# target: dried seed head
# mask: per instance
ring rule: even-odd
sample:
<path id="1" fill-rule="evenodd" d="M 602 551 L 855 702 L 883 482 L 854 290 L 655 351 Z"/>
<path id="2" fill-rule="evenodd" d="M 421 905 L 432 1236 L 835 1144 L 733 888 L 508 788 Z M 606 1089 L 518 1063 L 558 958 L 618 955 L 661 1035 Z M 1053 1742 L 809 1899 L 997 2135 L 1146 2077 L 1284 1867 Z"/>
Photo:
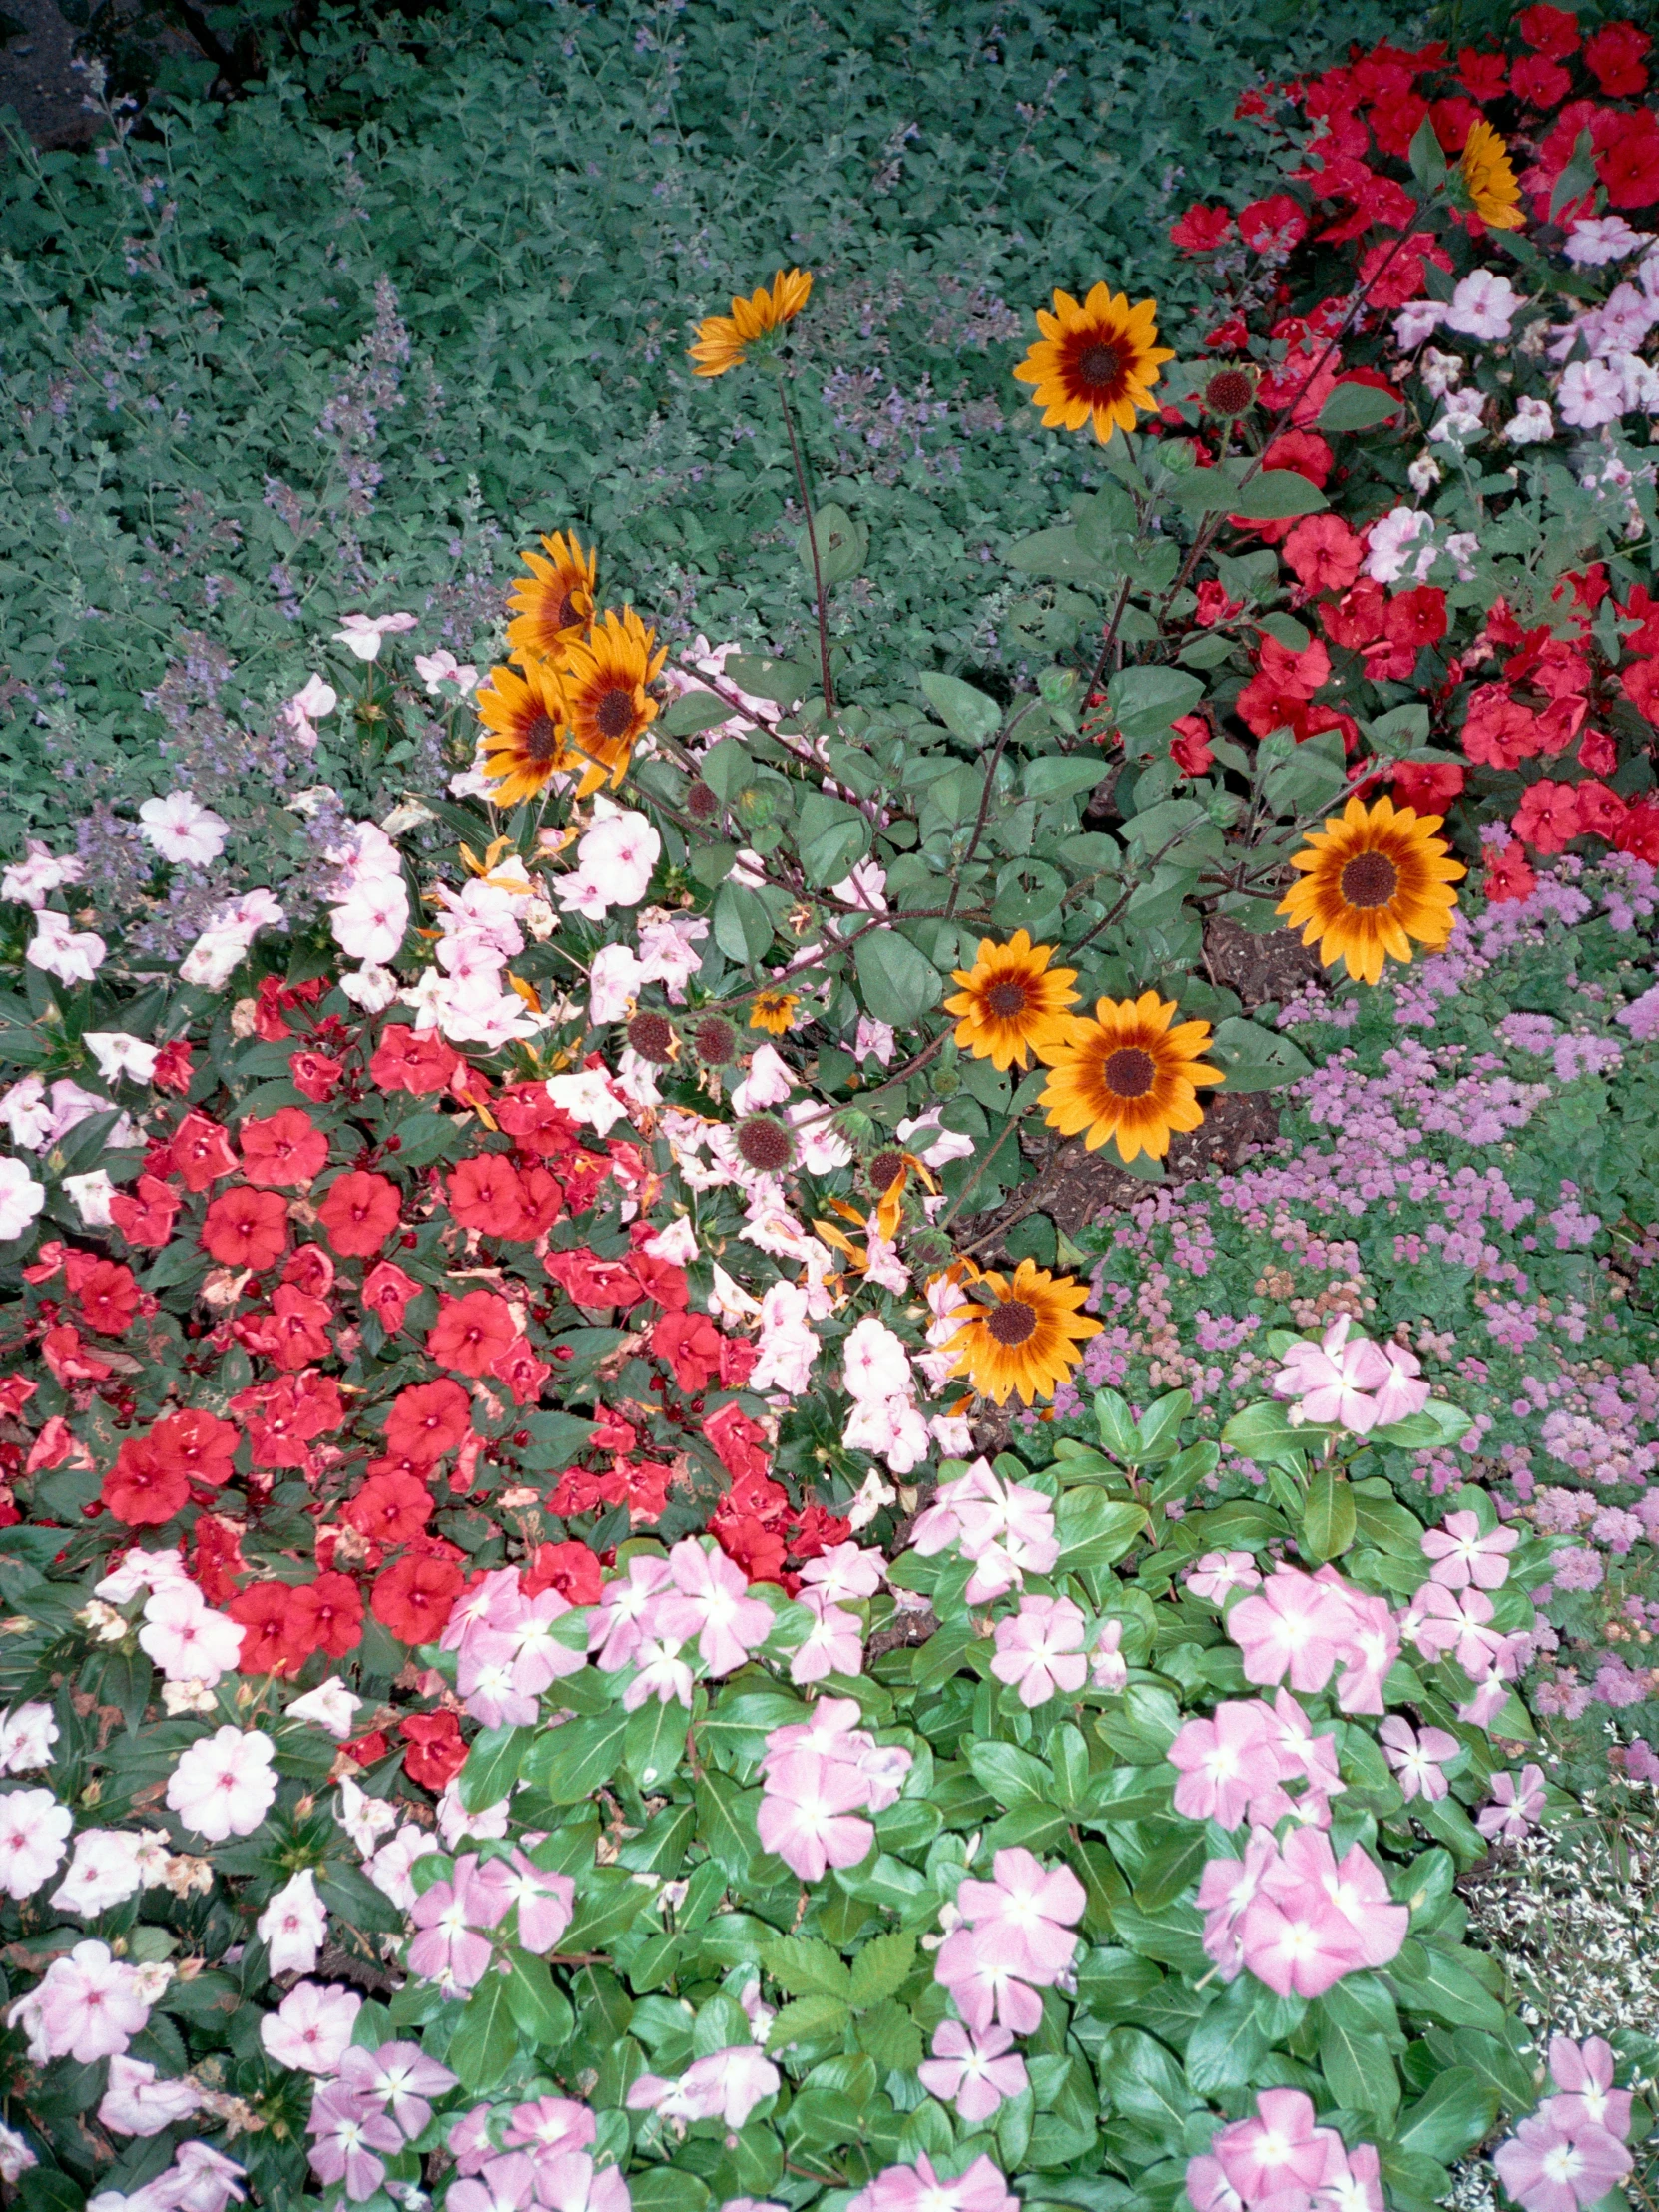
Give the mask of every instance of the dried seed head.
<path id="1" fill-rule="evenodd" d="M 758 1173 L 779 1174 L 788 1169 L 795 1159 L 797 1142 L 791 1129 L 776 1117 L 765 1114 L 753 1114 L 738 1124 L 735 1141 L 739 1155 L 750 1168 Z"/>
<path id="2" fill-rule="evenodd" d="M 692 1033 L 692 1041 L 700 1059 L 708 1065 L 718 1067 L 729 1065 L 736 1057 L 739 1041 L 739 1034 L 734 1024 L 721 1015 L 708 1015 L 698 1022 Z"/>
<path id="3" fill-rule="evenodd" d="M 654 1010 L 643 1010 L 635 1013 L 627 1025 L 628 1043 L 640 1058 L 654 1065 L 663 1066 L 670 1065 L 675 1056 L 677 1040 L 674 1027 L 664 1015 Z"/>

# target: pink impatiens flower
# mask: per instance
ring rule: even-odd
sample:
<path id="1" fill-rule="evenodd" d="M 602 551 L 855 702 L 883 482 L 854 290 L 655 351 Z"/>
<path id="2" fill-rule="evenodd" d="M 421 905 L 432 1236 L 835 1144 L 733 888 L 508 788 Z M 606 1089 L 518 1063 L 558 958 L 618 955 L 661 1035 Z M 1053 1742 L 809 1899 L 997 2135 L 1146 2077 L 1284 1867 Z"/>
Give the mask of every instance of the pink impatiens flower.
<path id="1" fill-rule="evenodd" d="M 990 1663 L 992 1672 L 1002 1683 L 1017 1686 L 1022 1704 L 1033 1709 L 1061 1693 L 1074 1694 L 1082 1689 L 1089 1665 L 1082 1652 L 1085 1624 L 1081 1610 L 1068 1598 L 1047 1598 L 1024 1595 L 1017 1616 L 998 1621 L 994 1633 L 996 1652 Z"/>
<path id="2" fill-rule="evenodd" d="M 1420 1794 L 1431 1803 L 1445 1798 L 1450 1787 L 1442 1771 L 1442 1764 L 1459 1750 L 1458 1740 L 1442 1729 L 1427 1726 L 1418 1733 L 1401 1716 L 1391 1714 L 1380 1725 L 1379 1736 L 1385 1756 L 1407 1801 Z"/>
<path id="3" fill-rule="evenodd" d="M 1434 1563 L 1431 1572 L 1432 1581 L 1454 1590 L 1464 1589 L 1472 1582 L 1481 1590 L 1493 1590 L 1505 1584 L 1509 1571 L 1508 1555 L 1519 1542 L 1519 1531 L 1504 1526 L 1483 1534 L 1477 1516 L 1472 1510 L 1448 1513 L 1441 1527 L 1423 1532 L 1420 1548 Z"/>
<path id="4" fill-rule="evenodd" d="M 931 2058 L 918 2065 L 917 2076 L 923 2088 L 942 2101 L 953 2103 L 961 2119 L 973 2125 L 990 2117 L 1005 2099 L 1020 2094 L 1029 2084 L 1024 2060 L 1014 2048 L 1015 2036 L 1005 2027 L 989 2026 L 977 2037 L 959 2021 L 946 2019 L 933 2031 Z"/>
<path id="5" fill-rule="evenodd" d="M 1076 1947 L 1075 1923 L 1081 1918 L 1087 1899 L 1078 1878 L 1064 1865 L 1047 1869 L 1024 1847 L 1009 1847 L 996 1852 L 991 1883 L 965 1879 L 957 1889 L 956 1909 L 986 1941 L 995 1940 L 1013 1973 L 1039 1986 L 1052 1985 L 1071 1963 Z"/>

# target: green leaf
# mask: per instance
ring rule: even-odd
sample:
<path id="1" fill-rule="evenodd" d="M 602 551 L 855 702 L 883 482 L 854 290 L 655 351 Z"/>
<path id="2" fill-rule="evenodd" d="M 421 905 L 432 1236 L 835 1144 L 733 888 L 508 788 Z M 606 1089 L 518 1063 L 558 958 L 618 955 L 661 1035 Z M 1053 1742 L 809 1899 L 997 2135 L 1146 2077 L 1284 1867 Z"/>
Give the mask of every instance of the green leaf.
<path id="1" fill-rule="evenodd" d="M 1370 428 L 1396 415 L 1403 404 L 1399 397 L 1363 382 L 1350 379 L 1338 382 L 1321 409 L 1316 428 L 1329 432 L 1355 432 Z"/>
<path id="2" fill-rule="evenodd" d="M 1051 1772 L 1040 1760 L 1013 1744 L 992 1740 L 971 1741 L 967 1750 L 967 1763 L 976 1780 L 1005 1808 L 1053 1804 Z"/>
<path id="3" fill-rule="evenodd" d="M 1431 1943 L 1420 1945 L 1424 1962 L 1411 1971 L 1402 1953 L 1386 1970 L 1402 2005 L 1412 2012 L 1426 2015 L 1453 2027 L 1470 2026 L 1501 2033 L 1506 2021 L 1502 2006 L 1467 1969 Z M 1408 1952 L 1418 1946 L 1407 1945 Z"/>
<path id="4" fill-rule="evenodd" d="M 1349 2109 L 1371 2114 L 1382 2129 L 1388 2129 L 1399 2101 L 1399 2084 L 1389 2045 L 1382 2036 L 1326 2018 L 1321 2029 L 1319 2047 L 1320 2063 L 1337 2103 Z"/>
<path id="5" fill-rule="evenodd" d="M 1002 708 L 989 695 L 955 677 L 936 672 L 928 672 L 919 677 L 919 687 L 948 729 L 955 735 L 981 749 L 987 747 L 999 728 L 1002 720 Z"/>
<path id="6" fill-rule="evenodd" d="M 472 1743 L 458 1783 L 462 1805 L 470 1812 L 476 1812 L 505 1800 L 517 1780 L 523 1758 L 534 1739 L 532 1730 L 526 1727 L 508 1727 L 482 1730 Z"/>
<path id="7" fill-rule="evenodd" d="M 1281 1087 L 1311 1072 L 1312 1062 L 1290 1038 L 1242 1016 L 1230 1016 L 1220 1022 L 1206 1051 L 1226 1073 L 1226 1089 L 1232 1093 L 1257 1092 Z"/>
<path id="8" fill-rule="evenodd" d="M 780 705 L 791 706 L 804 699 L 820 680 L 820 672 L 814 663 L 755 656 L 737 656 L 725 664 L 722 675 L 739 690 Z"/>
<path id="9" fill-rule="evenodd" d="M 1193 2029 L 1185 2051 L 1185 2071 L 1194 2095 L 1207 2101 L 1222 2091 L 1247 2086 L 1260 2062 L 1266 2056 L 1270 2043 L 1256 2016 L 1253 1985 L 1243 1976 L 1203 2013 Z"/>
<path id="10" fill-rule="evenodd" d="M 768 2037 L 768 2049 L 784 2052 L 794 2045 L 808 2044 L 842 2035 L 850 2016 L 847 2004 L 841 1999 L 826 1994 L 811 1994 L 783 2007 L 774 2019 Z"/>
<path id="11" fill-rule="evenodd" d="M 689 1718 L 688 1710 L 675 1700 L 663 1701 L 652 1698 L 629 1715 L 624 1740 L 623 1762 L 643 1795 L 662 1784 L 674 1772 L 685 1749 Z"/>
<path id="12" fill-rule="evenodd" d="M 719 887 L 713 910 L 713 934 L 719 949 L 736 964 L 750 966 L 759 963 L 771 945 L 774 933 L 773 918 L 765 903 L 754 890 L 728 880 Z"/>
<path id="13" fill-rule="evenodd" d="M 72 2179 L 57 2168 L 37 2165 L 21 2174 L 17 2186 L 17 2202 L 24 2212 L 80 2212 L 86 2201 L 85 2193 Z"/>
<path id="14" fill-rule="evenodd" d="M 1425 114 L 1412 137 L 1407 152 L 1407 158 L 1413 175 L 1429 194 L 1435 192 L 1445 183 L 1447 172 L 1446 159 L 1438 138 L 1432 116 Z"/>
<path id="15" fill-rule="evenodd" d="M 1495 2120 L 1499 2102 L 1498 2091 L 1469 2068 L 1453 2067 L 1440 2074 L 1420 2100 L 1403 2113 L 1394 2138 L 1399 2149 L 1448 2164 L 1485 2138 Z"/>
<path id="16" fill-rule="evenodd" d="M 554 1984 L 545 1960 L 516 1948 L 509 1953 L 509 1971 L 506 1980 L 509 2007 L 520 2030 L 531 2043 L 548 2052 L 563 2048 L 574 2032 L 575 2020 L 570 2004 Z"/>
<path id="17" fill-rule="evenodd" d="M 895 1932 L 871 1938 L 854 1956 L 851 1969 L 850 2002 L 854 2011 L 862 2011 L 896 1994 L 912 1970 L 915 1958 L 915 1936 L 907 1932 Z"/>
<path id="18" fill-rule="evenodd" d="M 627 2184 L 633 2212 L 706 2212 L 713 2200 L 707 2185 L 681 2162 L 671 2165 L 654 2165 L 630 2171 Z"/>
<path id="19" fill-rule="evenodd" d="M 1109 1499 L 1098 1489 L 1080 1488 L 1063 1493 L 1056 1510 L 1056 1530 L 1061 1548 L 1055 1571 L 1062 1574 L 1109 1566 L 1126 1555 L 1140 1537 L 1150 1531 L 1149 1517 L 1142 1505 Z"/>
<path id="20" fill-rule="evenodd" d="M 712 693 L 701 689 L 682 692 L 665 711 L 660 725 L 670 736 L 685 737 L 696 735 L 731 719 L 739 711 Z"/>
<path id="21" fill-rule="evenodd" d="M 1397 1448 L 1413 1450 L 1455 1443 L 1472 1427 L 1472 1416 L 1443 1399 L 1430 1398 L 1419 1411 L 1385 1427 L 1372 1429 L 1368 1440 L 1372 1443 L 1382 1442 Z"/>
<path id="22" fill-rule="evenodd" d="M 484 2092 L 494 2087 L 502 2078 L 518 2046 L 508 1977 L 490 1970 L 468 1999 L 446 2053 L 446 2062 L 469 2091 Z"/>
<path id="23" fill-rule="evenodd" d="M 1291 1425 L 1286 1405 L 1270 1400 L 1259 1400 L 1231 1418 L 1223 1429 L 1222 1444 L 1265 1466 L 1281 1466 L 1297 1474 L 1303 1470 L 1307 1450 L 1317 1447 L 1330 1431 L 1316 1424 Z"/>
<path id="24" fill-rule="evenodd" d="M 821 1940 L 785 1936 L 764 1945 L 759 1961 L 775 1981 L 793 1996 L 829 1995 L 845 2004 L 849 1997 L 852 1984 L 851 1972 L 839 1954 Z"/>
<path id="25" fill-rule="evenodd" d="M 1328 504 L 1325 493 L 1295 470 L 1290 468 L 1265 468 L 1240 489 L 1230 511 L 1251 520 L 1276 520 L 1294 518 L 1326 510 Z"/>
<path id="26" fill-rule="evenodd" d="M 898 1029 L 907 1029 L 940 1002 L 944 987 L 939 973 L 907 938 L 894 929 L 884 926 L 863 932 L 855 941 L 854 958 L 858 983 L 866 1009 L 873 1018 Z"/>
<path id="27" fill-rule="evenodd" d="M 814 511 L 812 536 L 816 538 L 819 572 L 825 587 L 852 578 L 860 572 L 867 554 L 868 536 L 866 528 L 837 504 L 830 503 Z M 813 541 L 804 525 L 797 535 L 798 552 L 810 581 L 813 575 Z"/>
<path id="28" fill-rule="evenodd" d="M 1151 1915 L 1176 1900 L 1198 1880 L 1211 1853 L 1206 1827 L 1184 1825 L 1144 1863 L 1133 1890 L 1135 1906 Z"/>
<path id="29" fill-rule="evenodd" d="M 1594 142 L 1590 130 L 1586 127 L 1578 133 L 1571 159 L 1555 183 L 1550 202 L 1550 220 L 1554 221 L 1561 212 L 1582 196 L 1595 190 L 1598 180 Z"/>
<path id="30" fill-rule="evenodd" d="M 734 1878 L 744 1877 L 759 1848 L 755 1822 L 761 1793 L 758 1789 L 745 1790 L 729 1777 L 708 1770 L 693 1788 L 698 1811 L 698 1834 L 711 1856 Z"/>
<path id="31" fill-rule="evenodd" d="M 1356 1529 L 1356 1508 L 1353 1492 L 1348 1480 L 1327 1463 L 1315 1468 L 1310 1480 L 1307 1505 L 1302 1522 L 1305 1542 L 1311 1556 L 1321 1563 L 1338 1557 L 1353 1545 Z"/>
<path id="32" fill-rule="evenodd" d="M 612 1777 L 621 1758 L 629 1716 L 619 1709 L 569 1722 L 538 1735 L 526 1777 L 556 1804 L 578 1804 L 587 1800 Z"/>
<path id="33" fill-rule="evenodd" d="M 841 881 L 869 850 L 870 832 L 868 821 L 859 811 L 828 793 L 810 791 L 802 801 L 797 820 L 797 847 L 808 882 L 815 886 L 826 886 Z"/>
<path id="34" fill-rule="evenodd" d="M 1186 2119 L 1196 2100 L 1172 2054 L 1150 2035 L 1133 2027 L 1118 2027 L 1109 2036 L 1100 2063 L 1101 2079 L 1109 2084 L 1113 2111 L 1145 2128 L 1170 2156 L 1184 2150 Z"/>
<path id="35" fill-rule="evenodd" d="M 860 2048 L 871 2056 L 884 2071 L 913 2072 L 924 2054 L 920 2030 L 910 2011 L 890 2000 L 884 2000 L 875 2004 L 855 2021 L 854 2036 Z"/>
<path id="36" fill-rule="evenodd" d="M 1189 712 L 1204 695 L 1203 680 L 1185 671 L 1159 665 L 1132 665 L 1116 673 L 1108 687 L 1108 712 L 1128 743 L 1154 738 L 1170 727 L 1176 718 Z"/>
<path id="37" fill-rule="evenodd" d="M 1025 796 L 1040 800 L 1053 800 L 1071 797 L 1094 788 L 1101 780 L 1107 765 L 1099 759 L 1047 754 L 1026 762 L 1022 782 Z"/>

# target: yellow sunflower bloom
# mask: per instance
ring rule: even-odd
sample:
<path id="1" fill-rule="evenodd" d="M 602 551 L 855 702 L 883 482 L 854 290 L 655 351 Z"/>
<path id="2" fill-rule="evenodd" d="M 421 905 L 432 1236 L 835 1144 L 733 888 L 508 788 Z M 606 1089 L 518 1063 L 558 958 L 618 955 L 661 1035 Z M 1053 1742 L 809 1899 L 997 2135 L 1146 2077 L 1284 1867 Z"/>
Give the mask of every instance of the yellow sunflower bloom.
<path id="1" fill-rule="evenodd" d="M 733 297 L 731 315 L 706 318 L 699 326 L 698 341 L 689 349 L 696 376 L 715 377 L 743 364 L 749 347 L 794 319 L 806 305 L 814 282 L 811 273 L 798 270 L 777 273 L 771 290 L 762 285 L 748 299 Z"/>
<path id="2" fill-rule="evenodd" d="M 502 808 L 512 807 L 541 793 L 555 773 L 568 773 L 582 765 L 569 748 L 569 710 L 558 674 L 546 663 L 532 662 L 522 669 L 496 666 L 477 694 L 477 706 L 483 725 L 484 772 L 496 785 L 492 801 Z"/>
<path id="3" fill-rule="evenodd" d="M 506 630 L 508 643 L 517 656 L 559 659 L 565 646 L 579 638 L 593 617 L 597 558 L 595 549 L 584 550 L 575 536 L 560 533 L 540 539 L 546 557 L 528 549 L 519 556 L 532 574 L 516 580 L 507 603 L 519 612 Z"/>
<path id="4" fill-rule="evenodd" d="M 1385 955 L 1409 964 L 1412 940 L 1431 950 L 1444 946 L 1451 930 L 1457 894 L 1448 886 L 1467 872 L 1463 865 L 1447 857 L 1449 846 L 1433 834 L 1443 819 L 1396 808 L 1387 796 L 1368 809 L 1357 796 L 1350 798 L 1343 817 L 1331 819 L 1290 861 L 1304 875 L 1277 908 L 1310 946 L 1318 939 L 1321 959 L 1327 967 L 1344 959 L 1350 978 L 1376 984 L 1381 980 Z"/>
<path id="5" fill-rule="evenodd" d="M 1203 1118 L 1195 1088 L 1223 1083 L 1224 1073 L 1201 1060 L 1211 1038 L 1210 1023 L 1197 1020 L 1170 1027 L 1177 1005 L 1148 990 L 1135 1000 L 1098 999 L 1094 1020 L 1073 1019 L 1065 1042 L 1046 1046 L 1040 1054 L 1053 1071 L 1039 1100 L 1050 1126 L 1066 1135 L 1083 1134 L 1087 1150 L 1099 1149 L 1112 1137 L 1125 1161 L 1143 1152 L 1156 1159 L 1167 1155 L 1172 1132 L 1196 1130 Z"/>
<path id="6" fill-rule="evenodd" d="M 1089 1296 L 1088 1286 L 1070 1278 L 1057 1278 L 1023 1258 L 1011 1280 L 988 1270 L 978 1281 L 993 1294 L 994 1303 L 971 1309 L 943 1349 L 958 1356 L 954 1374 L 968 1377 L 977 1392 L 1000 1405 L 1015 1391 L 1029 1405 L 1037 1395 L 1050 1396 L 1081 1362 L 1081 1345 L 1103 1328 L 1099 1320 L 1078 1311 Z"/>
<path id="7" fill-rule="evenodd" d="M 978 1058 L 989 1058 L 998 1071 L 1007 1071 L 1016 1059 L 1023 1070 L 1028 1064 L 1027 1051 L 1063 1034 L 1069 1008 L 1076 1003 L 1077 994 L 1069 988 L 1077 971 L 1049 966 L 1054 947 L 1033 944 L 1023 928 L 1005 946 L 981 939 L 975 964 L 969 971 L 954 971 L 952 979 L 963 987 L 958 994 L 944 1001 L 944 1011 L 959 1016 L 955 1044 Z"/>
<path id="8" fill-rule="evenodd" d="M 1491 126 L 1482 121 L 1472 125 L 1460 161 L 1461 178 L 1475 213 L 1493 230 L 1515 230 L 1523 227 L 1524 219 L 1520 206 L 1521 194 L 1511 166 L 1505 141 Z"/>
<path id="9" fill-rule="evenodd" d="M 781 1036 L 788 1032 L 800 994 L 764 990 L 752 1001 L 749 1017 L 749 1027 L 776 1036 Z"/>
<path id="10" fill-rule="evenodd" d="M 668 648 L 656 646 L 656 634 L 628 607 L 621 616 L 610 610 L 595 620 L 587 636 L 566 645 L 560 677 L 568 708 L 570 749 L 587 763 L 577 797 L 584 797 L 607 781 L 615 788 L 627 770 L 635 744 L 658 712 L 658 704 L 644 689 L 661 672 Z"/>
<path id="11" fill-rule="evenodd" d="M 1096 283 L 1083 303 L 1056 289 L 1053 314 L 1038 308 L 1035 316 L 1042 335 L 1013 372 L 1016 379 L 1034 385 L 1032 403 L 1044 408 L 1043 426 L 1079 430 L 1091 421 L 1099 443 L 1108 443 L 1115 428 L 1133 431 L 1137 410 L 1154 412 L 1158 403 L 1150 393 L 1161 363 L 1174 357 L 1172 350 L 1157 346 L 1156 301 L 1148 299 L 1131 306 L 1126 294 L 1112 294 L 1104 283 Z"/>

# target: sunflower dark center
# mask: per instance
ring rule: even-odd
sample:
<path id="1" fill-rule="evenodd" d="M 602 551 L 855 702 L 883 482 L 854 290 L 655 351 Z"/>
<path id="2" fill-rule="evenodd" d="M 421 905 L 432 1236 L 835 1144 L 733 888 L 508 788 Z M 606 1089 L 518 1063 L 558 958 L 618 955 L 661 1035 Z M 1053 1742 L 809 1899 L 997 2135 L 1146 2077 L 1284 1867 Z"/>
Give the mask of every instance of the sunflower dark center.
<path id="1" fill-rule="evenodd" d="M 703 821 L 713 818 L 719 811 L 719 803 L 712 789 L 703 780 L 695 780 L 688 786 L 685 803 L 688 814 L 695 820 Z"/>
<path id="2" fill-rule="evenodd" d="M 558 602 L 554 615 L 554 627 L 560 631 L 580 624 L 581 616 L 572 591 L 567 589 Z"/>
<path id="3" fill-rule="evenodd" d="M 1104 1064 L 1103 1074 L 1107 1089 L 1115 1096 L 1126 1099 L 1137 1099 L 1145 1096 L 1152 1090 L 1157 1074 L 1156 1063 L 1151 1055 L 1143 1049 L 1135 1047 L 1120 1047 L 1110 1054 Z"/>
<path id="4" fill-rule="evenodd" d="M 738 1152 L 750 1168 L 763 1173 L 778 1173 L 789 1166 L 794 1156 L 794 1140 L 787 1127 L 772 1117 L 756 1115 L 739 1125 L 736 1140 Z"/>
<path id="5" fill-rule="evenodd" d="M 738 1041 L 737 1032 L 731 1023 L 718 1016 L 709 1016 L 700 1023 L 694 1033 L 694 1039 L 699 1056 L 709 1064 L 720 1066 L 728 1064 L 735 1057 Z"/>
<path id="6" fill-rule="evenodd" d="M 537 764 L 544 764 L 552 760 L 557 748 L 557 725 L 545 711 L 538 711 L 526 724 L 523 735 L 523 750 L 528 759 Z"/>
<path id="7" fill-rule="evenodd" d="M 883 1151 L 875 1155 L 869 1162 L 868 1173 L 873 1188 L 882 1193 L 888 1190 L 893 1182 L 903 1171 L 906 1164 L 902 1154 L 896 1151 Z"/>
<path id="8" fill-rule="evenodd" d="M 619 740 L 628 735 L 633 726 L 635 715 L 634 695 L 631 689 L 624 687 L 613 687 L 604 693 L 595 709 L 594 718 L 597 727 L 603 736 L 610 740 Z"/>
<path id="9" fill-rule="evenodd" d="M 1038 1319 L 1035 1309 L 1027 1301 L 1015 1298 L 999 1304 L 986 1317 L 985 1328 L 998 1345 L 1010 1349 L 1025 1344 L 1036 1331 Z"/>
<path id="10" fill-rule="evenodd" d="M 1027 1009 L 1028 995 L 1024 984 L 1014 979 L 1005 979 L 990 986 L 985 993 L 985 1003 L 992 1014 L 1001 1019 L 1014 1019 Z"/>
<path id="11" fill-rule="evenodd" d="M 655 1065 L 668 1065 L 673 1059 L 675 1036 L 671 1023 L 662 1015 L 650 1010 L 637 1013 L 629 1023 L 628 1034 L 631 1046 L 640 1057 Z"/>
<path id="12" fill-rule="evenodd" d="M 1343 867 L 1339 880 L 1340 893 L 1345 903 L 1354 908 L 1372 910 L 1386 906 L 1399 888 L 1399 872 L 1393 861 L 1381 851 L 1371 850 L 1357 855 Z"/>
<path id="13" fill-rule="evenodd" d="M 1109 389 L 1115 385 L 1121 373 L 1121 362 L 1118 350 L 1109 343 L 1097 340 L 1087 346 L 1077 358 L 1076 371 L 1079 378 L 1085 385 L 1097 389 Z"/>

